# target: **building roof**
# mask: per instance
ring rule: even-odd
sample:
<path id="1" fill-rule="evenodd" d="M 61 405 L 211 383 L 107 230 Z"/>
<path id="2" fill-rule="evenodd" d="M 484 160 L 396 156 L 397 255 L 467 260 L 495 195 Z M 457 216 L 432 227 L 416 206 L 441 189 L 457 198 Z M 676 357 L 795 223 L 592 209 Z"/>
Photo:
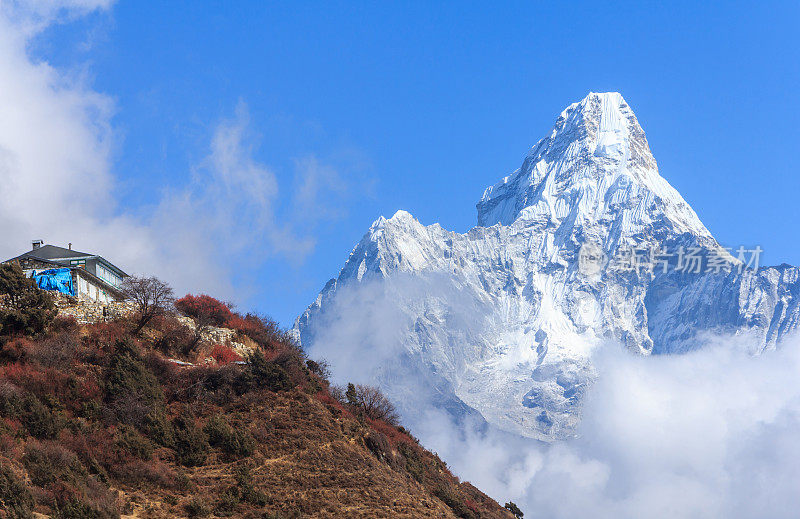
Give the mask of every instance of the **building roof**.
<path id="1" fill-rule="evenodd" d="M 13 259 L 21 259 L 27 257 L 38 259 L 51 260 L 63 259 L 70 258 L 93 257 L 94 255 L 52 245 L 43 245 L 35 249 L 29 251 Z"/>
<path id="2" fill-rule="evenodd" d="M 129 276 L 124 271 L 101 256 L 77 251 L 71 249 L 50 245 L 43 245 L 39 247 L 13 258 L 7 261 L 13 261 L 28 258 L 41 260 L 71 266 L 69 261 L 76 259 L 98 259 L 118 272 L 123 277 Z"/>

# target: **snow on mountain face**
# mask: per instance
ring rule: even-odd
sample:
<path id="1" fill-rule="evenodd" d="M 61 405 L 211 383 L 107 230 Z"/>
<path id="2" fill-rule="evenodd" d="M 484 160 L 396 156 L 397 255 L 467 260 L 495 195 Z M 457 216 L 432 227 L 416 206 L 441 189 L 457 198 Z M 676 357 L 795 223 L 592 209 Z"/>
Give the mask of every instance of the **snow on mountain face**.
<path id="1" fill-rule="evenodd" d="M 605 219 L 616 224 L 614 236 L 639 232 L 663 217 L 676 232 L 688 232 L 710 239 L 711 235 L 685 201 L 659 174 L 644 133 L 632 111 L 619 93 L 589 94 L 583 101 L 569 106 L 559 117 L 550 135 L 533 147 L 519 170 L 486 190 L 478 205 L 478 224 L 485 227 L 498 223 L 508 226 L 520 218 L 528 222 L 559 223 L 568 217 L 575 216 L 574 223 L 578 225 L 592 224 Z"/>
<path id="2" fill-rule="evenodd" d="M 530 150 L 520 169 L 486 190 L 478 204 L 478 226 L 464 234 L 449 232 L 437 224 L 424 226 L 403 210 L 375 222 L 351 254 L 338 278 L 329 282 L 313 305 L 299 318 L 294 329 L 305 346 L 336 364 L 355 366 L 353 374 L 382 385 L 409 419 L 431 401 L 453 414 L 478 412 L 487 422 L 508 431 L 545 440 L 569 436 L 578 420 L 581 397 L 592 377 L 591 352 L 601 342 L 615 339 L 637 354 L 682 352 L 695 346 L 697 333 L 708 331 L 755 334 L 766 348 L 798 326 L 800 293 L 797 267 L 746 270 L 720 247 L 691 208 L 659 174 L 644 133 L 630 108 L 619 93 L 591 94 L 562 112 L 549 135 Z M 716 254 L 723 258 L 731 271 L 676 272 L 674 257 L 661 269 L 618 269 L 611 262 L 633 246 L 645 250 L 697 250 L 706 258 Z M 363 324 L 341 332 L 343 321 Z M 365 369 L 364 359 L 378 359 Z"/>

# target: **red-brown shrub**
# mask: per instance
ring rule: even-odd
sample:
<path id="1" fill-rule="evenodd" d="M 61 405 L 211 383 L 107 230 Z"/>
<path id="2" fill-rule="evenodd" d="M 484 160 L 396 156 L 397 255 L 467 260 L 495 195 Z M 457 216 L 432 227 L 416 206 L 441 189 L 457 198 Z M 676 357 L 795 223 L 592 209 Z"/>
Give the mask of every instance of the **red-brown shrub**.
<path id="1" fill-rule="evenodd" d="M 243 358 L 230 347 L 222 344 L 216 344 L 209 355 L 217 364 L 224 365 L 228 364 L 232 362 L 241 361 Z"/>
<path id="2" fill-rule="evenodd" d="M 337 399 L 331 395 L 328 391 L 324 390 L 315 393 L 315 397 L 337 416 L 351 417 L 353 416 L 349 409 Z"/>
<path id="3" fill-rule="evenodd" d="M 237 314 L 226 322 L 225 326 L 234 330 L 240 335 L 246 336 L 255 342 L 267 352 L 272 351 L 280 351 L 287 347 L 292 341 L 286 332 L 281 329 L 278 323 L 267 317 L 260 317 L 254 314 L 248 314 L 244 316 Z"/>
<path id="4" fill-rule="evenodd" d="M 76 319 L 72 316 L 58 316 L 52 322 L 49 329 L 49 333 L 76 333 L 80 327 Z"/>
<path id="5" fill-rule="evenodd" d="M 407 434 L 402 432 L 395 426 L 389 424 L 381 420 L 368 419 L 368 422 L 371 428 L 381 433 L 386 436 L 391 444 L 395 446 L 401 443 L 414 443 L 413 439 Z"/>
<path id="6" fill-rule="evenodd" d="M 65 379 L 62 387 L 61 392 L 52 394 L 64 408 L 76 415 L 85 416 L 87 412 L 101 402 L 103 396 L 103 392 L 98 381 L 94 375 L 88 374 L 84 374 L 84 376 L 71 375 Z"/>
<path id="7" fill-rule="evenodd" d="M 60 371 L 50 368 L 40 369 L 33 365 L 20 363 L 15 363 L 0 367 L 0 379 L 6 380 L 40 397 L 51 396 L 56 397 L 65 393 L 68 388 L 68 384 L 69 376 Z"/>
<path id="8" fill-rule="evenodd" d="M 58 439 L 61 446 L 75 453 L 85 466 L 92 466 L 95 462 L 107 468 L 118 463 L 124 453 L 114 445 L 113 436 L 107 429 L 101 428 L 85 429 L 74 432 L 67 429 L 61 432 Z"/>
<path id="9" fill-rule="evenodd" d="M 131 484 L 151 483 L 163 488 L 171 488 L 176 486 L 176 472 L 163 462 L 155 461 L 147 462 L 139 459 L 135 459 L 114 467 L 113 472 L 115 476 Z"/>
<path id="10" fill-rule="evenodd" d="M 185 315 L 192 318 L 205 325 L 222 326 L 234 316 L 228 305 L 210 296 L 203 294 L 196 296 L 189 294 L 175 302 L 176 309 Z"/>
<path id="11" fill-rule="evenodd" d="M 187 355 L 197 344 L 199 337 L 187 326 L 173 316 L 160 316 L 151 322 L 151 327 L 158 331 L 161 335 L 153 343 L 154 348 L 160 351 L 167 356 L 182 355 Z"/>
<path id="12" fill-rule="evenodd" d="M 0 453 L 2 453 L 8 457 L 17 457 L 21 456 L 21 449 L 15 437 L 21 432 L 21 426 L 16 428 L 16 432 L 0 433 Z"/>
<path id="13" fill-rule="evenodd" d="M 129 335 L 130 323 L 123 320 L 117 320 L 108 322 L 95 324 L 90 327 L 87 335 L 83 337 L 84 345 L 88 348 L 95 350 L 106 350 L 116 343 Z"/>
<path id="14" fill-rule="evenodd" d="M 356 408 L 367 417 L 376 420 L 380 420 L 393 425 L 399 425 L 399 416 L 394 405 L 377 387 L 359 384 L 348 384 L 347 390 L 345 394 L 348 404 Z"/>
<path id="15" fill-rule="evenodd" d="M 68 517 L 119 517 L 114 495 L 98 476 L 91 475 L 87 468 L 75 453 L 54 441 L 28 442 L 22 461 L 33 485 L 43 488 L 46 493 L 38 493 L 59 510 L 59 516 Z"/>
<path id="16" fill-rule="evenodd" d="M 200 399 L 206 402 L 212 402 L 221 404 L 229 402 L 243 391 L 241 378 L 243 367 L 235 364 L 222 365 L 224 366 L 204 365 L 177 369 L 173 378 L 166 383 L 165 389 L 170 400 L 190 401 Z"/>
<path id="17" fill-rule="evenodd" d="M 302 385 L 308 380 L 307 371 L 304 365 L 302 353 L 296 349 L 287 347 L 279 352 L 272 358 L 271 362 L 280 367 L 286 372 L 293 386 Z"/>
<path id="18" fill-rule="evenodd" d="M 243 317 L 243 316 L 237 314 L 227 321 L 225 326 L 234 330 L 241 335 L 245 335 L 256 341 L 256 339 L 263 335 L 266 331 L 262 322 L 256 316 L 249 314 Z"/>
<path id="19" fill-rule="evenodd" d="M 164 384 L 174 380 L 177 374 L 180 370 L 179 366 L 154 352 L 150 352 L 145 355 L 143 360 L 146 367 L 151 372 Z"/>
<path id="20" fill-rule="evenodd" d="M 58 368 L 62 370 L 68 370 L 80 354 L 80 344 L 78 338 L 71 332 L 62 332 L 57 334 L 51 335 L 39 342 L 29 349 L 27 357 L 29 361 L 48 368 Z"/>
<path id="21" fill-rule="evenodd" d="M 23 360 L 34 344 L 29 339 L 22 337 L 17 337 L 8 340 L 4 344 L 0 344 L 0 360 L 7 362 L 14 362 Z"/>

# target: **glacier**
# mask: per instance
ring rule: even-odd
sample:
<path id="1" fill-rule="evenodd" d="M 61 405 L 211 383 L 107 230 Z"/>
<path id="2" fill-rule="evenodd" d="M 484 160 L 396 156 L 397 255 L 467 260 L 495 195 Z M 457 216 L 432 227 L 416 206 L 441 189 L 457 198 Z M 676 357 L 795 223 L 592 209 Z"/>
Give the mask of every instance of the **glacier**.
<path id="1" fill-rule="evenodd" d="M 800 318 L 798 268 L 787 265 L 751 268 L 716 241 L 691 207 L 661 175 L 637 116 L 619 93 L 592 93 L 560 113 L 550 133 L 530 149 L 519 169 L 485 190 L 477 205 L 477 226 L 463 234 L 446 230 L 438 224 L 424 226 L 405 210 L 375 221 L 351 253 L 337 278 L 331 280 L 295 323 L 294 334 L 311 353 L 324 356 L 350 378 L 380 385 L 411 421 L 431 404 L 454 416 L 474 416 L 503 431 L 547 441 L 572 436 L 580 417 L 581 400 L 593 377 L 592 355 L 598 346 L 613 340 L 638 355 L 683 353 L 697 347 L 708 333 L 748 334 L 762 350 L 776 348 L 784 336 L 796 329 Z M 633 250 L 663 251 L 662 268 L 618 268 L 614 260 Z M 681 256 L 667 251 L 691 251 L 702 259 L 698 270 L 681 270 Z M 711 269 L 711 256 L 725 268 Z"/>

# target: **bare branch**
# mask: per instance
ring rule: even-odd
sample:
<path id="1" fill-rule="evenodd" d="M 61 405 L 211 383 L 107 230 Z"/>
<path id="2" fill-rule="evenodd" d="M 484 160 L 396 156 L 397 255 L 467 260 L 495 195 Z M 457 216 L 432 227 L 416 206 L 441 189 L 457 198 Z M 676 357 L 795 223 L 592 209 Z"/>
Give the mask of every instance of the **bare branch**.
<path id="1" fill-rule="evenodd" d="M 174 302 L 174 296 L 172 288 L 165 282 L 155 277 L 142 277 L 132 276 L 124 279 L 121 286 L 121 290 L 127 299 L 134 303 L 136 307 L 137 319 L 135 333 L 140 331 L 156 317 L 172 309 Z"/>
<path id="2" fill-rule="evenodd" d="M 399 421 L 399 417 L 394 405 L 378 388 L 371 386 L 358 384 L 358 385 L 349 384 L 345 396 L 349 403 L 361 409 L 367 417 L 374 419 L 380 419 L 392 425 L 398 425 Z"/>

